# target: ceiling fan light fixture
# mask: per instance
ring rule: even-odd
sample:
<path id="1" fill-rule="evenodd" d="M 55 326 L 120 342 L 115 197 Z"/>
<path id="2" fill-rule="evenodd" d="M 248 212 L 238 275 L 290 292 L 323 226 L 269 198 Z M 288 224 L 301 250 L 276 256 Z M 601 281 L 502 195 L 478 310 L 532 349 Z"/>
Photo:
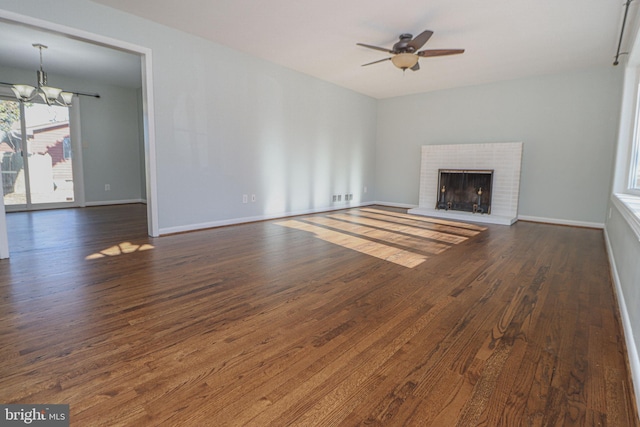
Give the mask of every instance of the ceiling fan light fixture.
<path id="1" fill-rule="evenodd" d="M 392 63 L 398 68 L 405 70 L 414 67 L 420 58 L 416 54 L 410 53 L 399 53 L 391 58 Z"/>
<path id="2" fill-rule="evenodd" d="M 398 42 L 395 43 L 391 49 L 362 43 L 357 43 L 357 45 L 370 49 L 382 51 L 393 56 L 376 61 L 364 64 L 366 66 L 391 60 L 395 67 L 403 70 L 410 69 L 417 72 L 421 67 L 418 61 L 420 57 L 433 57 L 460 54 L 464 53 L 464 49 L 430 49 L 420 50 L 433 34 L 432 30 L 425 30 L 414 38 L 411 34 L 401 34 Z"/>

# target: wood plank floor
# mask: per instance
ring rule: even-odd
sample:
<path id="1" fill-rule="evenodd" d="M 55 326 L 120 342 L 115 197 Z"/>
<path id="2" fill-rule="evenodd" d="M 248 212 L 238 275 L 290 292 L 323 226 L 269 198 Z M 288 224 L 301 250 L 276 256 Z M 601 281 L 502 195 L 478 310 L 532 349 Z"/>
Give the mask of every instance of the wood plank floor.
<path id="1" fill-rule="evenodd" d="M 372 207 L 282 219 L 155 238 L 146 237 L 145 206 L 133 205 L 8 214 L 12 259 L 0 260 L 0 403 L 70 403 L 72 426 L 280 426 L 377 425 L 410 426 L 638 426 L 620 323 L 613 294 L 602 231 L 523 222 L 510 226 L 479 226 L 406 215 L 403 210 Z"/>

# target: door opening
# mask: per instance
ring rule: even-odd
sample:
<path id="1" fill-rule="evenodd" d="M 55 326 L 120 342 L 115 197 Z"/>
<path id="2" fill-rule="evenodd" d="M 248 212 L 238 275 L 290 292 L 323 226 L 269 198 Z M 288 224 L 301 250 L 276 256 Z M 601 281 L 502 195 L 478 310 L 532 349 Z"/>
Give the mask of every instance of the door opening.
<path id="1" fill-rule="evenodd" d="M 74 149 L 68 107 L 31 102 L 26 103 L 14 100 L 0 99 L 0 156 L 4 204 L 7 211 L 34 210 L 38 209 L 77 206 L 77 199 L 75 195 L 75 183 L 83 177 L 74 175 L 73 161 L 81 154 L 81 150 Z"/>

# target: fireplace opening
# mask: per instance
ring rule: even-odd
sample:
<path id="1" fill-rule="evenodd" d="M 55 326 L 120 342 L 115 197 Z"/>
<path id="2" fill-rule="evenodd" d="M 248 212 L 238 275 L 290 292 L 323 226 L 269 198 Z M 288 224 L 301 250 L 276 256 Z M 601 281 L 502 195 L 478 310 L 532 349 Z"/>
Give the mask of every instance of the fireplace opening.
<path id="1" fill-rule="evenodd" d="M 446 169 L 439 169 L 438 193 L 437 198 L 436 209 L 454 210 L 461 211 L 484 214 L 491 214 L 491 198 L 493 170 L 468 170 Z"/>

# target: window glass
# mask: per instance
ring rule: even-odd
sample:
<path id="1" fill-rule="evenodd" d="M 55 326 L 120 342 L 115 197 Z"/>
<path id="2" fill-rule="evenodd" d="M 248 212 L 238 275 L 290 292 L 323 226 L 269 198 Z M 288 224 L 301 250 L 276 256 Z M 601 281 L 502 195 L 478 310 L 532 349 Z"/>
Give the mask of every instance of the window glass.
<path id="1" fill-rule="evenodd" d="M 0 99 L 0 167 L 4 204 L 19 209 L 29 209 L 35 204 L 68 203 L 74 202 L 74 186 L 69 121 L 69 108 L 61 106 L 41 104 L 33 102 L 25 103 L 23 109 L 18 101 L 7 99 Z M 24 112 L 24 129 L 21 117 Z"/>
<path id="2" fill-rule="evenodd" d="M 636 145 L 634 151 L 633 162 L 632 167 L 631 186 L 633 189 L 640 190 L 640 157 L 638 154 L 638 143 L 636 139 Z"/>
<path id="3" fill-rule="evenodd" d="M 640 87 L 638 93 L 638 99 L 636 111 L 636 132 L 633 144 L 630 169 L 629 184 L 629 189 L 640 191 Z"/>

